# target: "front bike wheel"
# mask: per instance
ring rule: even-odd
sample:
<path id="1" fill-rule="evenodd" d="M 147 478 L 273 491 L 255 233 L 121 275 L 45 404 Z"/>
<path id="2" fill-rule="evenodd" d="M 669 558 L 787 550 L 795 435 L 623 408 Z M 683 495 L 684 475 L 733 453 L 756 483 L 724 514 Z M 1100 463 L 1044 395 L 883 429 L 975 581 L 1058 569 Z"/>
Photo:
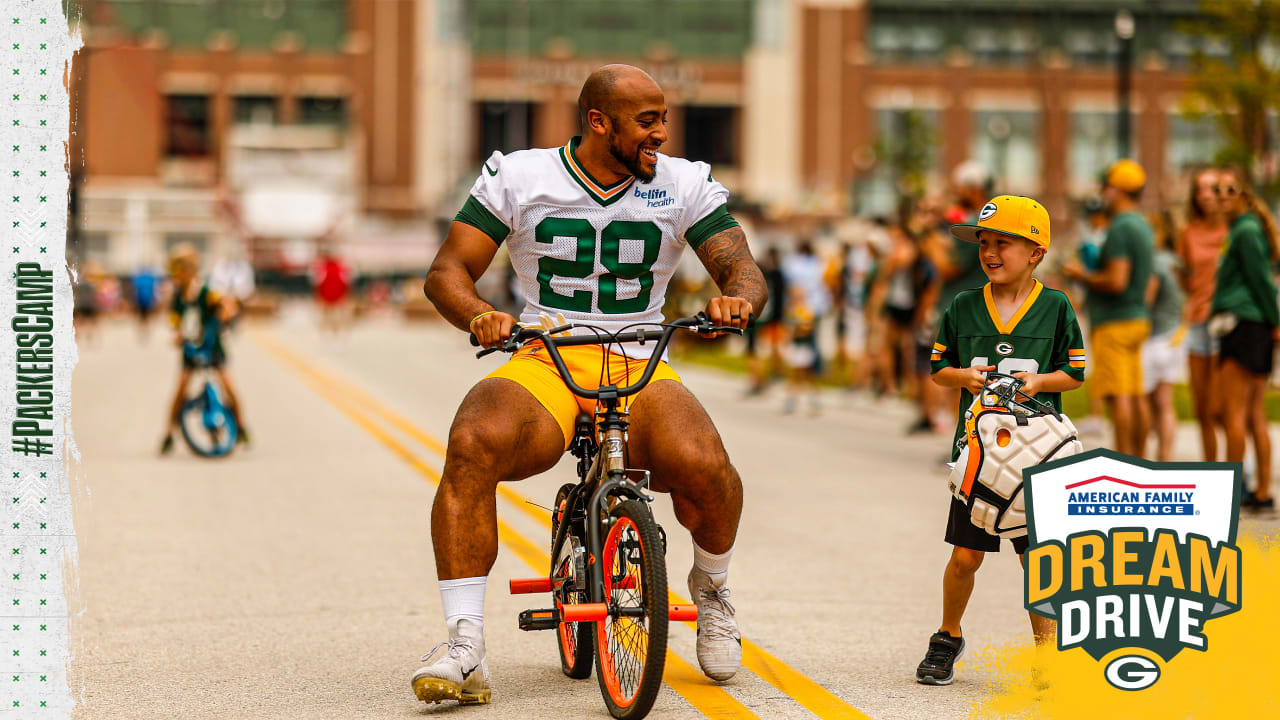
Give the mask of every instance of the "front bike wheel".
<path id="1" fill-rule="evenodd" d="M 571 527 L 559 545 L 553 545 L 551 575 L 553 581 L 553 595 L 557 610 L 565 605 L 588 602 L 584 555 L 579 534 Z M 592 669 L 592 633 L 591 624 L 586 622 L 561 622 L 556 631 L 562 671 L 569 678 L 582 679 L 590 676 Z M 573 508 L 567 507 L 567 499 L 575 484 L 564 484 L 558 492 L 553 507 L 552 542 L 555 543 L 560 523 L 573 516 Z M 557 581 L 561 583 L 558 588 L 554 586 Z"/>
<path id="2" fill-rule="evenodd" d="M 206 388 L 199 393 L 185 401 L 181 408 L 180 427 L 184 440 L 192 451 L 201 457 L 210 458 L 219 458 L 227 456 L 234 447 L 238 430 L 234 418 L 228 409 Z"/>
<path id="3" fill-rule="evenodd" d="M 595 646 L 597 677 L 610 715 L 623 720 L 639 720 L 650 711 L 661 685 L 667 645 L 668 621 L 667 577 L 661 537 L 647 505 L 634 499 L 618 504 L 609 515 L 611 519 L 601 556 L 605 599 L 609 606 L 609 616 L 595 624 Z"/>

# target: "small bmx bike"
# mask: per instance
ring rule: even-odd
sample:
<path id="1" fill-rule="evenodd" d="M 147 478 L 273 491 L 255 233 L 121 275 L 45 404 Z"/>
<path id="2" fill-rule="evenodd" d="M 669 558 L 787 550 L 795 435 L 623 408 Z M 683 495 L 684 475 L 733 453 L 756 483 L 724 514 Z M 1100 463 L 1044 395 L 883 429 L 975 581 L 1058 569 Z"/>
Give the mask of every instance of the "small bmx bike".
<path id="1" fill-rule="evenodd" d="M 610 715 L 623 720 L 639 720 L 650 711 L 661 685 L 666 657 L 668 622 L 697 620 L 697 606 L 669 604 L 665 560 L 666 534 L 650 513 L 649 471 L 626 468 L 628 419 L 619 408 L 620 399 L 638 393 L 650 380 L 674 332 L 681 329 L 704 334 L 719 332 L 742 333 L 738 328 L 714 326 L 704 314 L 625 332 L 555 337 L 557 333 L 580 326 L 570 324 L 548 330 L 518 327 L 503 345 L 478 352 L 477 357 L 498 351 L 513 352 L 528 341 L 541 341 L 568 388 L 578 396 L 599 401 L 595 418 L 580 414 L 569 450 L 577 459 L 578 483 L 563 485 L 557 493 L 552 510 L 551 570 L 548 577 L 510 580 L 512 594 L 551 593 L 553 608 L 523 611 L 518 618 L 521 630 L 555 630 L 563 673 L 575 679 L 589 678 L 594 660 L 598 683 Z M 639 381 L 622 388 L 608 383 L 595 390 L 584 389 L 572 379 L 558 351 L 560 347 L 620 343 L 657 343 Z"/>
<path id="2" fill-rule="evenodd" d="M 209 458 L 219 458 L 227 456 L 235 446 L 238 438 L 238 428 L 233 414 L 222 401 L 221 392 L 211 366 L 212 350 L 217 337 L 218 327 L 213 324 L 204 334 L 203 342 L 198 345 L 189 341 L 183 343 L 183 354 L 194 367 L 193 375 L 197 378 L 199 390 L 185 400 L 181 408 L 180 425 L 183 438 L 191 450 L 199 456 Z"/>

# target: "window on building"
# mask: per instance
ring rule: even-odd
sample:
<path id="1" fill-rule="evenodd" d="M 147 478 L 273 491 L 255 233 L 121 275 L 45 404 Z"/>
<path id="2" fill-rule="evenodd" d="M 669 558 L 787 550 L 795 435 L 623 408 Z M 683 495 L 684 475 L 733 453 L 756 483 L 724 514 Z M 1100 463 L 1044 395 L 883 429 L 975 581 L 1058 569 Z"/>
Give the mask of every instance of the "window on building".
<path id="1" fill-rule="evenodd" d="M 1064 47 L 1074 65 L 1114 67 L 1118 61 L 1120 41 L 1114 32 L 1105 27 L 1091 28 L 1070 29 L 1064 36 Z"/>
<path id="2" fill-rule="evenodd" d="M 1029 194 L 1039 191 L 1041 176 L 1041 120 L 1039 111 L 1031 110 L 976 110 L 973 114 L 973 132 L 971 144 L 971 156 L 991 170 L 999 186 L 1015 193 Z"/>
<path id="3" fill-rule="evenodd" d="M 913 18 L 909 20 L 887 19 L 873 23 L 870 29 L 870 46 L 876 60 L 883 63 L 935 63 L 940 61 L 946 45 L 946 37 L 942 26 L 931 24 L 924 18 Z"/>
<path id="4" fill-rule="evenodd" d="M 1031 27 L 979 26 L 968 32 L 968 48 L 977 64 L 1020 64 L 1030 62 L 1034 57 L 1038 42 L 1035 30 Z"/>
<path id="5" fill-rule="evenodd" d="M 533 144 L 534 104 L 529 102 L 502 102 L 487 101 L 478 103 L 479 125 L 480 130 L 477 162 L 481 162 L 496 150 L 506 153 L 530 148 Z"/>
<path id="6" fill-rule="evenodd" d="M 242 95 L 234 98 L 234 121 L 239 124 L 274 124 L 277 119 L 277 97 L 265 95 Z"/>
<path id="7" fill-rule="evenodd" d="M 926 188 L 938 187 L 940 181 L 939 164 L 939 111 L 926 109 L 897 107 L 876 109 L 875 117 L 877 160 L 874 170 L 864 175 L 855 183 L 854 196 L 855 209 L 858 214 L 894 218 L 897 211 L 899 199 L 907 189 L 903 184 L 922 183 Z M 915 178 L 902 178 L 903 168 L 914 174 Z"/>
<path id="8" fill-rule="evenodd" d="M 684 132 L 684 156 L 690 160 L 706 162 L 710 164 L 735 167 L 739 164 L 737 130 L 739 108 L 732 106 L 686 106 L 684 110 L 683 124 Z"/>
<path id="9" fill-rule="evenodd" d="M 1208 115 L 1192 118 L 1179 113 L 1174 113 L 1169 116 L 1169 138 L 1166 148 L 1166 163 L 1167 171 L 1172 174 L 1180 173 L 1196 165 L 1213 163 L 1216 155 L 1228 145 L 1228 139 L 1216 116 Z"/>
<path id="10" fill-rule="evenodd" d="M 171 95 L 166 98 L 167 120 L 167 136 L 166 155 L 181 157 L 205 157 L 211 153 L 211 141 L 209 123 L 209 114 L 210 98 L 206 95 Z"/>
<path id="11" fill-rule="evenodd" d="M 1097 176 L 1121 156 L 1119 147 L 1117 113 L 1104 111 L 1074 111 L 1070 114 L 1069 169 L 1069 178 L 1072 191 L 1077 193 L 1097 191 Z M 1137 154 L 1138 146 L 1136 129 L 1138 118 L 1131 115 L 1129 151 L 1131 157 Z"/>
<path id="12" fill-rule="evenodd" d="M 313 125 L 325 125 L 343 128 L 347 123 L 347 109 L 345 99 L 340 97 L 301 97 L 299 101 L 299 123 Z"/>

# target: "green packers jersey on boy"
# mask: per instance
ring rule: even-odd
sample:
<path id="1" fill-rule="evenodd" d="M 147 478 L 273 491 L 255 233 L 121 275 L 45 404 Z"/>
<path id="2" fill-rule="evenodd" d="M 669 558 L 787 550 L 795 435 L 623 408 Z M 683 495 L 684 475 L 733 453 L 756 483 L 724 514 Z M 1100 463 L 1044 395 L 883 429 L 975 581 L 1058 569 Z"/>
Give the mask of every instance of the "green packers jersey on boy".
<path id="1" fill-rule="evenodd" d="M 942 315 L 938 337 L 931 356 L 933 373 L 948 367 L 995 366 L 997 372 L 1005 374 L 1025 372 L 1046 374 L 1060 369 L 1079 381 L 1084 379 L 1085 354 L 1082 336 L 1073 308 L 1063 292 L 1046 288 L 1037 280 L 1031 293 L 1007 324 L 1002 320 L 996 308 L 989 282 L 984 288 L 961 291 Z M 964 413 L 973 402 L 974 396 L 962 388 L 956 435 L 957 440 L 963 435 Z M 1040 393 L 1037 398 L 1051 403 L 1055 409 L 1061 410 L 1060 393 Z M 958 456 L 960 450 L 953 445 L 952 460 Z"/>

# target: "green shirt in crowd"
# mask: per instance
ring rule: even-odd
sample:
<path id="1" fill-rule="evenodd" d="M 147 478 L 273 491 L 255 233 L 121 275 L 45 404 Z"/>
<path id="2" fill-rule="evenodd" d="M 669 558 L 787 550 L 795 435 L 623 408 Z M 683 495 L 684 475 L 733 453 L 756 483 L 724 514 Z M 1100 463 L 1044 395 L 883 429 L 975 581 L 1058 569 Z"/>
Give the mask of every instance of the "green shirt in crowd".
<path id="1" fill-rule="evenodd" d="M 1261 221 L 1254 214 L 1246 214 L 1236 219 L 1231 225 L 1218 269 L 1211 313 L 1230 312 L 1242 319 L 1260 322 L 1273 326 L 1280 324 L 1280 311 L 1277 307 L 1277 289 L 1272 276 L 1271 260 Z"/>
<path id="2" fill-rule="evenodd" d="M 1117 215 L 1112 221 L 1100 250 L 1099 267 L 1105 269 L 1111 260 L 1129 260 L 1131 271 L 1127 288 L 1119 294 L 1106 293 L 1094 288 L 1089 289 L 1086 304 L 1091 322 L 1095 327 L 1108 322 L 1135 319 L 1148 319 L 1149 315 L 1145 300 L 1145 292 L 1152 272 L 1154 250 L 1153 233 L 1144 218 L 1138 212 L 1125 212 Z"/>
<path id="3" fill-rule="evenodd" d="M 1067 296 L 1059 291 L 1047 288 L 1037 280 L 1034 289 L 1008 324 L 1004 323 L 997 310 L 989 286 L 960 292 L 943 314 L 931 357 L 933 373 L 947 367 L 965 368 L 977 365 L 994 365 L 998 373 L 1009 374 L 1024 372 L 1048 374 L 1061 369 L 1073 378 L 1083 381 L 1085 368 L 1085 349 L 1079 324 Z M 975 397 L 962 388 L 955 439 L 958 443 L 964 432 L 964 415 Z M 1035 396 L 1061 412 L 1061 394 L 1044 392 Z M 953 443 L 952 460 L 959 456 L 959 446 Z"/>

